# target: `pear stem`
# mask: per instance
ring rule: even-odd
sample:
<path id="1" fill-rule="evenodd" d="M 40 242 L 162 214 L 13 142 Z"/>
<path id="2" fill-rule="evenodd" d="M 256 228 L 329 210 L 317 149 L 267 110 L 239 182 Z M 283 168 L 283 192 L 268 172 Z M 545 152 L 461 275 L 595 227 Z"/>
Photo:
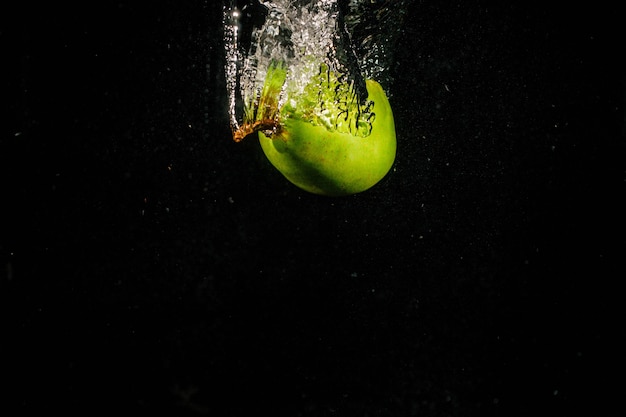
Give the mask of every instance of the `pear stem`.
<path id="1" fill-rule="evenodd" d="M 276 131 L 279 126 L 276 120 L 272 119 L 262 119 L 264 120 L 259 120 L 252 123 L 245 123 L 238 128 L 237 130 L 233 131 L 233 138 L 235 142 L 239 142 L 249 135 L 255 132 L 262 131 Z"/>

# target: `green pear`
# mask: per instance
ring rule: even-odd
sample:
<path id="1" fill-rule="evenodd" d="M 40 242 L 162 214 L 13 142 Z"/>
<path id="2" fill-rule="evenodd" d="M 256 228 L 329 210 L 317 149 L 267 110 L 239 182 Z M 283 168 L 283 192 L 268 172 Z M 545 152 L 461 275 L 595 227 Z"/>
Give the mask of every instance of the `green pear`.
<path id="1" fill-rule="evenodd" d="M 367 109 L 360 108 L 351 87 L 335 78 L 323 67 L 318 76 L 314 78 L 297 98 L 284 97 L 285 91 L 283 87 L 287 73 L 286 67 L 274 63 L 269 69 L 263 89 L 254 106 L 249 107 L 245 116 L 248 121 L 235 135 L 235 140 L 240 140 L 248 134 L 257 131 L 262 149 L 272 165 L 291 182 L 302 189 L 315 194 L 333 196 L 349 195 L 364 191 L 375 185 L 387 174 L 394 162 L 396 151 L 395 126 L 391 107 L 382 86 L 374 80 L 366 80 L 367 98 Z"/>

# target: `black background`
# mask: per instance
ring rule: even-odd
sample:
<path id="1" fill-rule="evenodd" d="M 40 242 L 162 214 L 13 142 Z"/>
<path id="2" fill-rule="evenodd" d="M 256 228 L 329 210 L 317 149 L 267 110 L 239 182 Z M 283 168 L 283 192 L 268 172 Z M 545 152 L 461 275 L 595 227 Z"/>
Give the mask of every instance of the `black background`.
<path id="1" fill-rule="evenodd" d="M 559 7 L 471 2 L 416 2 L 410 7 L 391 71 L 396 80 L 389 90 L 399 138 L 395 167 L 383 181 L 367 192 L 345 198 L 322 198 L 298 190 L 269 165 L 255 139 L 233 144 L 227 121 L 219 2 L 156 1 L 147 6 L 123 2 L 87 2 L 83 5 L 25 5 L 3 16 L 3 100 L 5 119 L 0 140 L 2 217 L 0 236 L 2 316 L 2 407 L 93 412 L 103 410 L 175 415 L 454 416 L 618 415 L 623 406 L 623 359 L 620 281 L 624 280 L 626 154 L 625 143 L 626 87 L 619 13 L 592 5 Z"/>

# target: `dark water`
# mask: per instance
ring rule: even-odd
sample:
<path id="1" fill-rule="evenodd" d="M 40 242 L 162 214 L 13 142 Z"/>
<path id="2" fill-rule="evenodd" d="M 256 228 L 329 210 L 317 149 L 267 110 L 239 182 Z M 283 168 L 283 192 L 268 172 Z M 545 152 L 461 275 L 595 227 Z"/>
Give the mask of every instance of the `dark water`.
<path id="1" fill-rule="evenodd" d="M 398 156 L 392 172 L 372 190 L 346 198 L 322 198 L 299 191 L 268 164 L 255 140 L 232 143 L 228 121 L 221 41 L 221 5 L 214 2 L 157 1 L 149 8 L 123 2 L 22 9 L 0 31 L 3 44 L 17 46 L 4 55 L 3 97 L 8 97 L 0 142 L 2 206 L 0 233 L 2 329 L 2 408 L 97 411 L 233 416 L 267 413 L 295 416 L 442 416 L 619 415 L 622 392 L 614 381 L 623 375 L 622 295 L 617 289 L 624 275 L 625 81 L 618 15 L 592 6 L 540 8 L 528 5 L 491 5 L 486 2 L 416 2 L 408 8 L 404 33 L 395 49 L 391 94 L 398 130 Z"/>

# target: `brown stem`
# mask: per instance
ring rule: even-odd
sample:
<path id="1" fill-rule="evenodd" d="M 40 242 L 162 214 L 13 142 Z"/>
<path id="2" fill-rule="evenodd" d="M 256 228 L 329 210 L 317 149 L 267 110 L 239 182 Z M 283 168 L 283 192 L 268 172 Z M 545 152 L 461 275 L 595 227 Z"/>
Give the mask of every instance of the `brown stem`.
<path id="1" fill-rule="evenodd" d="M 276 129 L 278 125 L 275 119 L 265 119 L 249 123 L 245 123 L 239 127 L 240 128 L 233 132 L 233 138 L 235 142 L 240 142 L 247 136 L 255 132 L 259 131 L 263 131 L 272 130 Z"/>

